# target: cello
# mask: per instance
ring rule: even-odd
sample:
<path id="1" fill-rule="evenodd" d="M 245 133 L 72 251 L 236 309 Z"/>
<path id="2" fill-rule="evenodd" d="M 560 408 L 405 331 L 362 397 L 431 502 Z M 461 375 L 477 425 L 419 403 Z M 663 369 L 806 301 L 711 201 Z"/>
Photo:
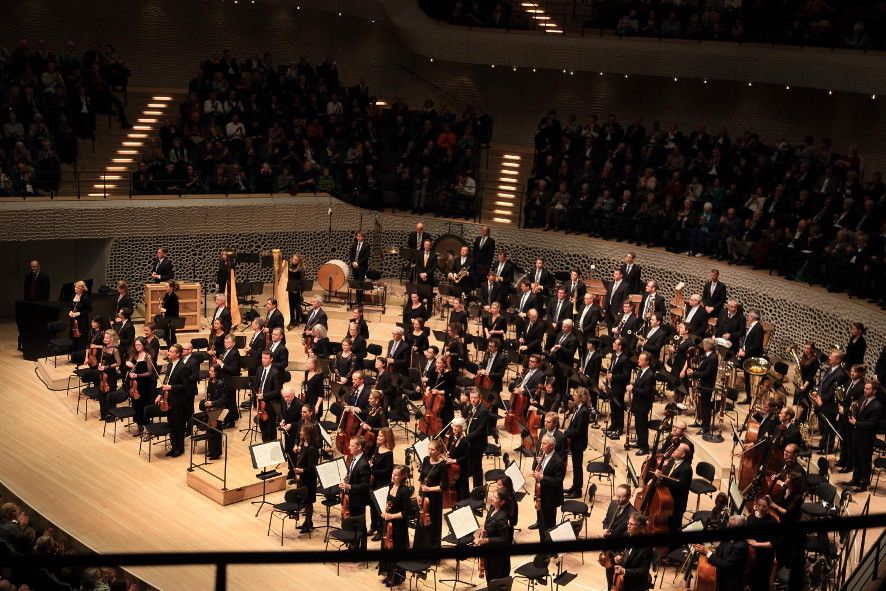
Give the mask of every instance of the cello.
<path id="1" fill-rule="evenodd" d="M 635 496 L 634 505 L 635 509 L 647 518 L 647 533 L 666 533 L 668 529 L 668 521 L 674 511 L 674 501 L 669 489 L 664 485 L 659 477 L 654 474 L 650 475 L 651 468 L 658 463 L 656 459 L 658 454 L 659 439 L 662 431 L 661 427 L 657 432 L 652 452 L 641 474 L 641 482 L 645 483 Z M 663 427 L 669 424 L 671 417 L 667 417 L 663 422 Z"/>
<path id="2" fill-rule="evenodd" d="M 529 404 L 529 397 L 526 392 L 518 393 L 513 391 L 511 394 L 509 408 L 504 421 L 504 429 L 513 434 L 519 434 L 521 431 L 520 423 L 525 421 Z M 520 384 L 524 377 L 522 374 L 517 377 L 515 383 Z"/>
<path id="3" fill-rule="evenodd" d="M 427 386 L 423 397 L 424 409 L 424 421 L 419 423 L 418 427 L 419 431 L 433 438 L 442 431 L 443 427 L 441 415 L 443 409 L 446 403 L 445 394 L 441 391 L 436 389 L 441 383 L 442 379 L 438 377 L 437 383 L 432 387 Z"/>
<path id="4" fill-rule="evenodd" d="M 443 507 L 447 509 L 454 507 L 457 501 L 457 497 L 458 493 L 456 484 L 460 476 L 460 468 L 457 463 L 448 463 L 447 471 L 448 487 L 443 496 Z M 452 442 L 451 431 L 444 436 L 444 446 L 446 460 L 449 456 L 449 449 Z"/>

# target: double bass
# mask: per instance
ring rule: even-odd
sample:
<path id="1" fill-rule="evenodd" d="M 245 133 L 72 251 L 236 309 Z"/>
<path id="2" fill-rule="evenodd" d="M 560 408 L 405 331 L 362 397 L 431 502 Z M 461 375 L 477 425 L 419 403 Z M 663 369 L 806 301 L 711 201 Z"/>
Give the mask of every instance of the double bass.
<path id="1" fill-rule="evenodd" d="M 457 463 L 447 463 L 447 472 L 448 486 L 443 496 L 443 505 L 446 509 L 454 507 L 457 501 L 457 497 L 458 493 L 456 484 L 460 476 L 460 468 Z M 451 431 L 447 433 L 444 437 L 445 458 L 448 459 L 449 450 L 452 443 Z"/>
<path id="2" fill-rule="evenodd" d="M 512 392 L 510 400 L 509 408 L 505 418 L 504 427 L 508 432 L 515 435 L 521 433 L 521 428 L 520 423 L 526 419 L 529 402 L 529 397 L 525 392 L 521 393 Z M 515 382 L 518 384 L 522 382 L 524 376 L 520 374 Z"/>
<path id="3" fill-rule="evenodd" d="M 433 387 L 427 386 L 423 397 L 424 411 L 424 421 L 419 421 L 418 428 L 419 431 L 433 438 L 442 431 L 443 425 L 441 415 L 446 403 L 446 398 L 444 394 L 436 388 L 442 384 L 442 377 L 438 377 L 437 383 Z"/>
<path id="4" fill-rule="evenodd" d="M 635 496 L 634 505 L 635 509 L 647 518 L 647 533 L 666 533 L 668 529 L 668 521 L 674 511 L 674 501 L 669 489 L 662 483 L 660 478 L 651 473 L 658 463 L 657 459 L 659 446 L 659 439 L 663 428 L 667 428 L 672 417 L 666 417 L 662 424 L 662 428 L 657 431 L 652 452 L 641 473 L 641 482 L 645 483 Z"/>
<path id="5" fill-rule="evenodd" d="M 349 442 L 351 438 L 357 435 L 360 430 L 362 422 L 358 416 L 349 410 L 344 410 L 341 415 L 335 440 L 336 449 L 343 455 L 347 455 Z M 343 406 L 347 406 L 342 396 L 337 401 Z"/>

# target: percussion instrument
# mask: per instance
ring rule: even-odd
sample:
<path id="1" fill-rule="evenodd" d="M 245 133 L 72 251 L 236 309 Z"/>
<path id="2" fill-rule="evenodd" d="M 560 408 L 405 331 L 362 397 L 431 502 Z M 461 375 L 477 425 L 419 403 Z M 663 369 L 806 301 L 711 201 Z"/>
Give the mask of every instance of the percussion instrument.
<path id="1" fill-rule="evenodd" d="M 333 259 L 320 266 L 317 272 L 317 281 L 323 289 L 335 292 L 346 286 L 349 275 L 349 269 L 347 264 L 343 261 L 337 259 Z"/>
<path id="2" fill-rule="evenodd" d="M 717 336 L 714 340 L 717 346 L 722 347 L 726 349 L 731 349 L 732 345 L 732 341 Z"/>
<path id="3" fill-rule="evenodd" d="M 433 247 L 433 251 L 437 253 L 437 263 L 438 267 L 444 274 L 451 271 L 455 259 L 460 256 L 461 247 L 471 245 L 459 236 L 451 233 L 439 236 L 434 242 Z"/>

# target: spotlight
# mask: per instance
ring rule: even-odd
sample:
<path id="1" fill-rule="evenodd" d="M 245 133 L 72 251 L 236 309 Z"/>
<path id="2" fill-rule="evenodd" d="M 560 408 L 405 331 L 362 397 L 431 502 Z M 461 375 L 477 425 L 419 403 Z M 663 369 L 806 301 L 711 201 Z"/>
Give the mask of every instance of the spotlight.
<path id="1" fill-rule="evenodd" d="M 533 67 L 532 70 L 533 74 L 534 73 L 537 71 L 536 68 Z"/>
<path id="2" fill-rule="evenodd" d="M 674 77 L 673 80 L 675 82 L 679 81 L 678 80 L 678 77 Z"/>
<path id="3" fill-rule="evenodd" d="M 429 58 L 430 63 L 434 63 L 434 58 Z"/>
<path id="4" fill-rule="evenodd" d="M 703 84 L 708 84 L 708 80 L 707 79 L 703 79 Z"/>
<path id="5" fill-rule="evenodd" d="M 833 91 L 832 90 L 828 90 L 828 95 L 833 95 Z"/>
<path id="6" fill-rule="evenodd" d="M 790 90 L 790 86 L 788 85 L 786 85 L 785 88 L 785 90 Z"/>
<path id="7" fill-rule="evenodd" d="M 876 100 L 877 96 L 875 93 L 871 95 L 871 99 L 874 100 Z"/>
<path id="8" fill-rule="evenodd" d="M 491 68 L 495 69 L 494 68 L 496 67 L 495 64 L 491 64 Z"/>
<path id="9" fill-rule="evenodd" d="M 517 67 L 515 66 L 513 66 L 512 69 L 515 73 L 517 71 Z"/>
<path id="10" fill-rule="evenodd" d="M 628 74 L 624 74 L 624 78 L 627 79 L 629 77 Z"/>
<path id="11" fill-rule="evenodd" d="M 574 70 L 570 70 L 569 73 L 572 76 L 574 76 Z"/>
<path id="12" fill-rule="evenodd" d="M 566 71 L 568 70 L 564 69 L 561 71 L 565 74 L 568 72 Z"/>
<path id="13" fill-rule="evenodd" d="M 605 73 L 601 71 L 600 73 L 599 71 L 599 76 L 603 76 L 604 74 Z"/>
<path id="14" fill-rule="evenodd" d="M 751 87 L 752 86 L 752 82 L 750 80 L 747 84 L 748 87 Z"/>

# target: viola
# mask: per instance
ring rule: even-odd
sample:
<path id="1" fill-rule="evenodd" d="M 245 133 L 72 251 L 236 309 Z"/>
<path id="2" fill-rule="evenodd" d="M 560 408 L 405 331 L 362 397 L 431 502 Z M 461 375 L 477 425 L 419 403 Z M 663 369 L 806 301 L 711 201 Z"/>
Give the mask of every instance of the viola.
<path id="1" fill-rule="evenodd" d="M 529 404 L 528 396 L 524 393 L 515 393 L 511 393 L 510 406 L 505 418 L 504 428 L 512 434 L 520 434 L 521 428 L 520 423 L 524 421 L 526 417 Z"/>
<path id="2" fill-rule="evenodd" d="M 480 578 L 484 578 L 486 569 L 486 559 L 482 556 L 479 560 L 478 569 Z M 479 535 L 478 542 L 482 544 L 487 538 L 487 532 L 484 528 L 483 530 L 481 530 Z"/>
<path id="3" fill-rule="evenodd" d="M 420 517 L 421 525 L 428 528 L 431 524 L 431 518 L 429 509 L 430 501 L 426 495 L 422 495 L 422 498 L 420 508 Z"/>
<path id="4" fill-rule="evenodd" d="M 259 421 L 263 422 L 267 421 L 269 417 L 268 415 L 266 402 L 263 400 L 258 401 L 258 417 Z"/>
<path id="5" fill-rule="evenodd" d="M 392 550 L 394 547 L 393 536 L 393 521 L 389 520 L 386 524 L 382 547 L 385 549 Z M 386 507 L 386 512 L 390 513 L 393 508 L 393 502 L 389 500 Z"/>
<path id="6" fill-rule="evenodd" d="M 87 351 L 86 363 L 89 367 L 93 368 L 97 367 L 98 363 L 96 348 L 92 346 L 88 346 Z"/>
<path id="7" fill-rule="evenodd" d="M 79 339 L 81 336 L 78 319 L 76 316 L 71 319 L 71 334 L 74 339 Z"/>
<path id="8" fill-rule="evenodd" d="M 103 393 L 108 393 L 110 390 L 109 378 L 106 371 L 101 371 L 100 391 Z"/>
<path id="9" fill-rule="evenodd" d="M 133 400 L 138 400 L 140 397 L 137 384 L 137 379 L 133 378 L 130 382 L 130 395 Z"/>
<path id="10" fill-rule="evenodd" d="M 536 481 L 534 492 L 534 502 L 536 511 L 540 511 L 542 507 L 541 498 L 541 479 Z M 541 464 L 542 456 L 538 455 L 536 458 L 536 469 L 541 469 Z"/>
<path id="11" fill-rule="evenodd" d="M 161 399 L 158 406 L 162 412 L 167 412 L 170 410 L 170 406 L 168 398 L 169 393 L 167 391 L 163 391 L 161 397 Z"/>

